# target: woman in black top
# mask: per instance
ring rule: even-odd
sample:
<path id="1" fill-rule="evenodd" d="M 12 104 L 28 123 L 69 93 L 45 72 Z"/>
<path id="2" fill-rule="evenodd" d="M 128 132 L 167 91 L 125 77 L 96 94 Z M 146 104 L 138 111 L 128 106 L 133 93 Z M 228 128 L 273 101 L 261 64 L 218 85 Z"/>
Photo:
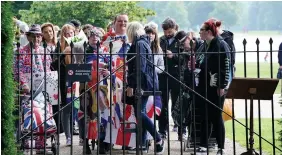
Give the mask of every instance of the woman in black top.
<path id="1" fill-rule="evenodd" d="M 207 141 L 211 131 L 209 131 L 207 136 L 207 125 L 206 121 L 212 123 L 214 130 L 218 146 L 218 150 L 217 155 L 224 154 L 225 129 L 221 110 L 223 107 L 225 95 L 225 89 L 227 85 L 229 80 L 230 64 L 230 52 L 229 48 L 227 44 L 218 34 L 217 25 L 220 23 L 210 21 L 206 21 L 201 27 L 200 32 L 201 39 L 206 42 L 200 47 L 201 51 L 196 52 L 201 54 L 196 56 L 196 63 L 197 67 L 201 70 L 199 73 L 199 82 L 198 87 L 196 87 L 197 92 L 210 101 L 215 105 L 209 103 L 200 97 L 197 97 L 196 104 L 200 104 L 201 118 L 201 135 L 200 146 L 197 151 L 200 152 L 207 152 L 208 141 Z"/>

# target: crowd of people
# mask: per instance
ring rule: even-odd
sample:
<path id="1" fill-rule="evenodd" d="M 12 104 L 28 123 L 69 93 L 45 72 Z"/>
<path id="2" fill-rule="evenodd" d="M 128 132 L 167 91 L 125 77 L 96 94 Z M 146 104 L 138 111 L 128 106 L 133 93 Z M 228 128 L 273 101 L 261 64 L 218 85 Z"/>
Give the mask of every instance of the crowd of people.
<path id="1" fill-rule="evenodd" d="M 162 92 L 160 98 L 161 106 L 159 116 L 157 114 L 158 128 L 154 123 L 148 109 L 150 96 L 141 96 L 142 141 L 140 149 L 145 152 L 148 148 L 147 139 L 155 139 L 157 154 L 163 154 L 165 147 L 165 141 L 169 127 L 168 109 L 169 99 L 167 92 L 170 92 L 172 108 L 181 96 L 180 93 L 180 83 L 174 79 L 179 79 L 189 87 L 194 84 L 195 91 L 206 98 L 218 107 L 223 109 L 226 91 L 234 73 L 235 55 L 235 48 L 233 42 L 233 32 L 221 30 L 221 21 L 213 18 L 206 21 L 202 24 L 199 34 L 200 38 L 195 37 L 195 32 L 181 31 L 173 18 L 166 18 L 161 25 L 163 36 L 158 36 L 158 25 L 152 21 L 144 25 L 139 22 L 130 22 L 127 14 L 118 14 L 105 30 L 90 24 L 83 25 L 77 20 L 68 21 L 61 28 L 54 23 L 34 24 L 29 26 L 24 22 L 14 18 L 13 20 L 20 30 L 17 38 L 20 44 L 20 48 L 15 50 L 21 54 L 15 58 L 15 79 L 19 79 L 20 87 L 24 93 L 29 93 L 33 89 L 27 81 L 26 74 L 42 72 L 58 72 L 60 104 L 52 104 L 52 113 L 59 112 L 59 107 L 66 107 L 58 113 L 62 116 L 59 122 L 59 115 L 53 116 L 57 127 L 61 126 L 59 133 L 65 133 L 66 145 L 71 146 L 72 133 L 80 138 L 79 145 L 85 145 L 87 154 L 92 154 L 88 140 L 93 139 L 100 139 L 99 148 L 100 154 L 105 154 L 112 145 L 121 145 L 130 153 L 136 153 L 136 145 L 133 137 L 124 144 L 120 140 L 120 132 L 123 128 L 120 122 L 127 121 L 136 122 L 137 108 L 137 102 L 125 104 L 122 103 L 123 89 L 126 85 L 126 96 L 131 97 L 136 95 L 137 81 L 136 76 L 139 75 L 141 80 L 141 90 L 148 91 L 158 90 Z M 201 125 L 200 146 L 196 152 L 207 152 L 208 142 L 211 131 L 209 124 L 213 124 L 218 150 L 217 155 L 224 154 L 225 129 L 222 117 L 222 111 L 210 104 L 203 98 L 196 96 L 194 101 L 201 107 Z M 66 66 L 73 63 L 85 63 L 92 64 L 92 78 L 90 83 L 74 83 L 75 87 L 67 79 Z M 71 47 L 67 40 L 76 36 L 80 36 L 82 32 L 87 37 L 86 56 L 80 55 L 72 58 L 70 52 L 84 52 L 84 44 Z M 178 141 L 187 139 L 188 134 L 187 125 L 174 125 L 174 129 L 178 134 Z M 74 107 L 70 106 L 71 101 L 79 96 L 70 94 L 76 91 L 71 89 L 76 89 L 83 95 L 79 98 L 80 104 Z M 94 126 L 100 129 L 100 133 L 91 134 L 89 128 L 90 122 L 100 122 Z M 44 140 L 42 137 L 36 140 L 36 148 L 43 148 Z M 137 50 L 141 53 L 140 65 L 136 64 L 135 57 Z M 140 66 L 141 74 L 136 74 L 137 66 Z M 124 117 L 122 112 L 117 113 L 122 110 L 124 105 L 126 111 Z M 87 125 L 83 114 L 87 110 Z M 110 107 L 114 111 L 110 119 Z M 87 93 L 84 88 L 92 88 Z M 43 42 L 47 43 L 47 47 L 43 47 Z M 188 54 L 179 56 L 179 52 Z M 192 71 L 195 78 L 190 77 Z M 191 92 L 183 87 L 183 91 Z M 112 133 L 112 141 L 108 140 Z M 99 111 L 100 118 L 96 118 Z M 78 123 L 78 130 L 74 125 Z M 95 83 L 102 81 L 97 86 Z M 125 69 L 120 66 L 126 65 Z M 110 52 L 115 55 L 110 56 Z"/>

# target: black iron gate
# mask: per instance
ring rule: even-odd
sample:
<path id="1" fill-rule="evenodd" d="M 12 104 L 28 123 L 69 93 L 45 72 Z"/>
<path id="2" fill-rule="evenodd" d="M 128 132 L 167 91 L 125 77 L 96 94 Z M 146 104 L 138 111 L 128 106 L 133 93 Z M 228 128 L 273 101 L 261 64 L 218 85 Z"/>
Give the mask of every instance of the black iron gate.
<path id="1" fill-rule="evenodd" d="M 54 113 L 51 117 L 47 118 L 47 108 L 46 104 L 48 101 L 46 87 L 47 87 L 46 68 L 46 63 L 44 69 L 45 75 L 41 84 L 45 89 L 34 91 L 33 88 L 33 72 L 30 76 L 31 85 L 30 98 L 24 99 L 27 96 L 23 96 L 19 84 L 17 95 L 18 108 L 17 135 L 17 141 L 20 145 L 22 150 L 30 149 L 30 154 L 33 154 L 35 148 L 32 141 L 30 147 L 25 146 L 27 139 L 34 139 L 34 137 L 41 136 L 34 132 L 44 125 L 43 134 L 45 140 L 44 143 L 43 154 L 47 154 L 49 146 L 54 154 L 65 154 L 59 151 L 62 149 L 60 142 L 60 134 L 49 134 L 47 131 L 47 122 L 54 117 L 58 116 L 58 124 L 61 124 L 61 113 L 66 107 L 71 106 L 71 116 L 73 116 L 74 101 L 84 98 L 84 103 L 80 103 L 86 107 L 86 95 L 90 90 L 97 86 L 105 80 L 109 79 L 110 81 L 108 93 L 110 97 L 109 102 L 110 118 L 112 118 L 113 107 L 115 103 L 112 98 L 115 87 L 112 83 L 114 77 L 112 75 L 118 71 L 122 70 L 122 77 L 126 79 L 126 69 L 125 64 L 128 63 L 125 58 L 128 54 L 124 50 L 123 54 L 123 64 L 113 69 L 111 66 L 113 65 L 112 58 L 117 55 L 112 52 L 113 45 L 111 41 L 110 45 L 109 54 L 94 53 L 86 53 L 87 43 L 84 43 L 84 51 L 81 53 L 74 53 L 73 50 L 74 44 L 71 42 L 71 62 L 77 59 L 76 55 L 83 55 L 83 62 L 86 63 L 86 57 L 89 55 L 94 55 L 99 60 L 99 56 L 101 55 L 109 57 L 108 68 L 110 75 L 106 76 L 98 82 L 89 87 L 85 81 L 83 91 L 75 100 L 71 95 L 71 102 L 62 107 L 58 106 L 58 112 Z M 173 149 L 171 145 L 171 136 L 168 128 L 168 134 L 166 150 L 165 154 L 179 154 L 196 153 L 196 148 L 198 147 L 199 135 L 204 133 L 198 133 L 197 110 L 195 100 L 195 95 L 205 100 L 211 105 L 216 106 L 215 104 L 207 100 L 207 96 L 202 96 L 195 91 L 195 77 L 193 72 L 190 73 L 192 78 L 191 86 L 187 86 L 183 81 L 183 70 L 179 67 L 179 77 L 174 77 L 167 72 L 167 63 L 165 69 L 163 72 L 167 75 L 166 81 L 166 85 L 168 85 L 168 77 L 174 80 L 180 84 L 180 95 L 185 89 L 189 91 L 192 99 L 190 108 L 192 119 L 189 129 L 190 133 L 188 140 L 180 140 L 180 150 L 176 152 Z M 144 92 L 141 90 L 140 67 L 140 58 L 143 57 L 136 49 L 136 53 L 130 61 L 136 61 L 137 67 L 137 90 L 135 95 L 137 100 L 137 121 L 136 128 L 126 130 L 126 125 L 131 124 L 121 117 L 120 122 L 123 129 L 123 143 L 124 145 L 126 140 L 124 132 L 134 132 L 137 134 L 136 139 L 136 145 L 139 146 L 141 141 L 142 124 L 140 112 L 141 106 L 141 95 L 151 95 L 155 96 L 161 93 L 166 93 L 168 97 L 170 92 L 160 92 L 155 90 L 151 92 Z M 44 96 L 44 121 L 40 123 L 39 121 L 30 131 L 22 131 L 22 122 L 24 114 L 23 106 L 27 104 L 29 100 L 34 100 L 42 91 Z M 273 146 L 273 152 L 270 154 L 280 154 L 276 151 L 282 152 L 282 148 L 279 148 L 275 141 L 275 125 L 274 114 L 274 103 L 272 99 L 271 103 L 272 115 L 272 140 L 271 142 L 261 136 L 261 108 L 260 101 L 258 101 L 259 119 L 259 133 L 253 133 L 257 136 L 259 136 L 259 154 L 263 154 L 262 145 L 262 140 Z M 245 127 L 246 137 L 246 148 L 249 148 L 249 140 L 248 113 L 247 100 L 245 100 L 246 118 L 245 117 L 246 124 L 241 123 L 236 119 L 232 117 L 233 139 L 233 152 L 227 154 L 239 154 L 236 151 L 236 140 L 235 121 Z M 247 77 L 247 67 L 246 58 L 248 52 L 257 52 L 257 77 L 260 78 L 260 70 L 259 53 L 264 51 L 259 51 L 259 40 L 257 39 L 256 43 L 257 47 L 257 51 L 246 51 L 247 41 L 243 40 L 244 51 L 237 51 L 236 53 L 244 53 L 244 77 Z M 101 131 L 100 124 L 102 123 L 100 120 L 100 108 L 98 107 L 99 97 L 98 92 L 95 99 L 97 104 L 97 112 L 94 118 L 97 118 L 98 130 L 97 140 L 92 141 L 94 150 L 95 145 L 99 146 L 101 142 L 99 138 Z M 71 138 L 70 151 L 68 154 L 77 154 L 76 150 L 80 150 L 80 153 L 86 154 L 86 140 L 83 141 L 84 145 L 83 149 L 73 145 L 74 138 Z M 273 78 L 273 53 L 278 52 L 272 49 L 273 40 L 270 38 L 269 42 L 270 50 L 270 78 Z M 48 55 L 52 55 L 58 59 L 58 62 L 61 62 L 61 55 L 60 48 L 59 49 L 58 53 L 46 53 L 47 44 L 44 44 L 44 56 L 45 60 Z M 187 57 L 197 57 L 197 53 L 189 54 L 180 52 L 178 48 L 178 65 L 182 67 L 180 56 Z M 34 111 L 37 107 L 30 103 L 30 121 L 32 125 L 37 116 L 35 116 Z M 111 143 L 109 149 L 109 154 L 127 154 L 125 144 L 121 151 L 113 150 Z M 61 70 L 60 63 L 58 63 L 58 89 L 61 84 L 60 78 Z M 126 81 L 123 78 L 122 95 L 125 100 Z M 86 125 L 88 120 L 84 119 L 84 139 L 85 139 L 87 130 Z M 181 110 L 184 104 L 189 104 L 187 103 L 183 103 L 183 98 L 179 97 L 179 104 Z M 19 43 L 17 49 L 18 52 L 14 55 L 18 58 L 24 54 L 19 54 Z M 71 137 L 73 137 L 73 119 L 71 119 Z M 51 145 L 46 145 L 46 140 L 50 137 L 52 141 Z M 234 116 L 234 99 L 232 99 L 232 116 Z M 126 112 L 125 105 L 123 102 L 123 116 L 124 118 Z M 213 148 L 214 139 L 212 135 L 211 142 L 211 150 Z M 88 113 L 87 108 L 84 108 L 84 118 Z M 37 55 L 31 49 L 30 57 Z M 137 150 L 136 154 L 143 154 L 137 146 Z M 154 123 L 156 128 L 156 115 L 154 112 Z M 99 153 L 99 147 L 96 147 L 95 155 Z M 109 130 L 112 131 L 112 123 L 109 123 Z M 110 132 L 110 142 L 112 142 L 112 132 Z M 97 49 L 99 49 L 101 43 L 97 43 Z M 74 81 L 69 81 L 71 88 Z M 180 114 L 181 120 L 183 119 L 182 110 Z M 16 77 L 18 83 L 20 80 L 20 76 Z M 60 131 L 60 125 L 57 126 L 57 131 Z M 99 67 L 99 61 L 97 61 L 96 67 Z M 124 41 L 123 46 L 123 51 L 126 45 Z M 97 77 L 100 76 L 98 71 L 96 71 Z M 154 62 L 149 62 L 147 63 L 152 63 L 155 69 Z M 61 98 L 58 98 L 58 103 L 60 103 Z M 156 148 L 156 142 L 152 145 Z M 20 67 L 18 64 L 17 68 L 19 71 Z M 182 130 L 182 123 L 180 123 L 180 127 Z M 169 111 L 166 116 L 169 118 Z M 154 149 L 154 154 L 156 154 L 156 149 Z M 61 46 L 58 42 L 57 47 Z M 167 60 L 166 52 L 164 54 Z M 31 70 L 34 68 L 31 64 Z M 59 89 L 58 90 L 58 94 L 60 94 Z M 154 100 L 154 107 L 156 106 Z"/>

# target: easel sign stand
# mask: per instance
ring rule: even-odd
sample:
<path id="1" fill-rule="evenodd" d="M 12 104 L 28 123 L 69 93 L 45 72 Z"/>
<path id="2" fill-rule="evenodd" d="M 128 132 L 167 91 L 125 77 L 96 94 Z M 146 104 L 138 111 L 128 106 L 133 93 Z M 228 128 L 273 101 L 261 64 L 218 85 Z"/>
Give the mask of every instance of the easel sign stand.
<path id="1" fill-rule="evenodd" d="M 254 130 L 253 125 L 254 127 L 253 120 L 253 100 L 271 100 L 273 99 L 273 95 L 277 86 L 279 79 L 261 78 L 233 78 L 233 79 L 230 85 L 226 98 L 237 99 L 250 99 L 250 136 L 249 141 L 250 147 L 247 152 L 242 153 L 241 155 L 259 155 L 254 149 L 253 147 L 254 143 L 254 137 L 253 139 Z"/>

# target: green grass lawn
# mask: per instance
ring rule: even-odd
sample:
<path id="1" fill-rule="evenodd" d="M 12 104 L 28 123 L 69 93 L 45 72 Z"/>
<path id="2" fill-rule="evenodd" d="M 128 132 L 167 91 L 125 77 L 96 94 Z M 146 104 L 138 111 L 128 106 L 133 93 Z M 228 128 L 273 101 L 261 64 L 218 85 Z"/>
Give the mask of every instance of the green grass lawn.
<path id="1" fill-rule="evenodd" d="M 257 63 L 255 62 L 249 62 L 247 63 L 246 64 L 246 77 L 250 77 L 254 78 L 258 77 L 257 72 L 258 74 L 257 67 Z M 271 76 L 270 69 L 271 71 L 269 62 L 260 62 L 259 67 L 260 65 L 259 71 L 261 79 L 262 78 L 270 78 Z M 235 76 L 238 77 L 244 77 L 244 63 L 236 63 L 236 71 Z M 273 63 L 273 69 L 272 67 L 273 73 L 273 78 L 276 78 L 278 69 L 278 63 Z M 281 92 L 281 82 L 279 82 L 276 89 L 275 94 L 280 94 Z"/>
<path id="2" fill-rule="evenodd" d="M 272 136 L 272 122 L 271 118 L 263 118 L 265 119 L 261 119 L 261 137 L 265 138 L 267 140 L 271 143 L 273 143 Z M 246 132 L 245 127 L 235 121 L 235 141 L 239 143 L 242 146 L 246 146 Z M 273 154 L 273 149 L 272 145 L 271 145 L 262 139 L 261 138 L 262 150 L 262 151 L 271 155 Z M 278 124 L 277 120 L 275 120 L 275 126 L 274 124 L 276 134 L 275 135 L 275 146 L 281 149 L 282 149 L 281 144 L 281 142 L 278 142 L 278 135 L 277 131 L 279 131 L 282 129 L 281 125 Z M 232 121 L 229 121 L 225 123 L 226 131 L 226 137 L 230 139 L 233 139 L 233 132 L 232 125 Z M 254 135 L 254 139 L 255 143 L 254 146 L 256 151 L 259 153 L 259 137 L 256 135 Z M 254 133 L 255 131 L 258 135 L 259 133 L 259 128 L 258 119 L 254 119 Z M 241 123 L 245 125 L 245 119 L 238 119 Z M 281 153 L 280 152 L 277 148 L 275 153 L 279 155 Z M 249 120 L 248 123 L 249 125 Z"/>
<path id="3" fill-rule="evenodd" d="M 273 143 L 272 136 L 272 120 L 267 118 L 263 118 L 265 119 L 261 119 L 261 136 L 270 142 Z M 235 139 L 240 145 L 245 146 L 246 146 L 246 134 L 245 127 L 235 122 Z M 259 71 L 261 79 L 262 78 L 271 78 L 271 72 L 270 63 L 268 62 L 260 62 L 259 67 L 260 65 Z M 258 74 L 257 63 L 253 62 L 248 62 L 250 63 L 246 63 L 246 77 L 250 77 L 254 78 L 258 77 Z M 244 77 L 244 63 L 236 63 L 236 71 L 235 76 L 238 77 Z M 262 150 L 267 153 L 269 154 L 273 154 L 273 147 L 265 141 L 262 138 Z M 232 132 L 233 134 L 232 125 L 232 121 L 228 121 L 227 123 L 226 121 L 226 137 L 233 139 L 233 137 Z M 275 120 L 275 136 L 276 142 L 275 140 L 275 145 L 280 147 L 282 150 L 281 146 L 281 142 L 278 142 L 277 137 L 278 139 L 278 135 L 277 131 L 280 131 L 282 128 L 280 124 L 279 126 L 277 120 Z M 276 78 L 277 73 L 278 69 L 278 63 L 273 63 L 273 78 Z M 254 131 L 259 134 L 259 130 L 258 119 L 254 119 Z M 255 141 L 255 145 L 254 145 L 258 153 L 259 151 L 259 140 L 258 136 L 254 136 Z M 276 89 L 275 93 L 280 95 L 281 91 L 281 83 L 279 82 Z M 241 123 L 245 124 L 245 119 L 238 119 Z M 276 149 L 276 153 L 277 155 L 280 151 Z"/>

